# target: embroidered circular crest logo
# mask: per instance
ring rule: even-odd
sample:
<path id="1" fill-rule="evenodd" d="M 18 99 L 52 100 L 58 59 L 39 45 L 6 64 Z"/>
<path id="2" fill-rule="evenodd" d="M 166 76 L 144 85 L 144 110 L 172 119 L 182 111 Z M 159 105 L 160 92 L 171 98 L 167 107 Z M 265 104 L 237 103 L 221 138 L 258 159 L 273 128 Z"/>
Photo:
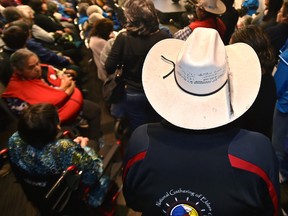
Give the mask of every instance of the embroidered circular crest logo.
<path id="1" fill-rule="evenodd" d="M 170 212 L 170 216 L 201 216 L 201 214 L 199 214 L 197 210 L 192 206 L 188 204 L 184 204 L 180 203 L 182 204 L 176 204 L 178 205 L 174 206 Z"/>
<path id="2" fill-rule="evenodd" d="M 168 216 L 211 216 L 213 211 L 212 210 L 211 204 L 207 197 L 200 193 L 197 193 L 189 190 L 185 190 L 180 188 L 178 189 L 172 189 L 168 191 L 161 197 L 157 200 L 156 205 L 157 206 L 161 208 L 163 213 Z"/>

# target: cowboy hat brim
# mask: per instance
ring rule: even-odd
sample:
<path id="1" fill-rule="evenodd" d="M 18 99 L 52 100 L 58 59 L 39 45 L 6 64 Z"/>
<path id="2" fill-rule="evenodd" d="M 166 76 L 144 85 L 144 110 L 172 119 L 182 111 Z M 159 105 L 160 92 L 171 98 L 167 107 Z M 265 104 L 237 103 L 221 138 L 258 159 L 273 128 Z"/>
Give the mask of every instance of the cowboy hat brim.
<path id="1" fill-rule="evenodd" d="M 204 10 L 211 13 L 216 14 L 221 14 L 225 13 L 226 9 L 226 7 L 224 3 L 222 1 L 218 0 L 216 2 L 216 8 L 211 8 L 207 6 L 204 6 Z"/>
<path id="2" fill-rule="evenodd" d="M 205 11 L 215 14 L 221 14 L 225 13 L 226 9 L 226 7 L 224 3 L 220 0 L 217 0 L 216 3 L 216 7 L 214 8 L 206 6 L 203 6 L 203 7 Z M 188 0 L 187 2 L 191 4 L 196 6 L 200 6 L 201 7 L 202 5 L 196 0 Z"/>
<path id="3" fill-rule="evenodd" d="M 215 93 L 208 96 L 197 96 L 187 93 L 180 89 L 176 82 L 173 74 L 164 79 L 162 78 L 173 69 L 172 65 L 161 59 L 161 55 L 175 63 L 178 55 L 178 54 L 185 41 L 174 39 L 166 39 L 159 42 L 152 47 L 146 57 L 143 67 L 142 80 L 145 93 L 150 103 L 157 113 L 172 124 L 182 128 L 198 130 L 214 128 L 228 124 L 238 118 L 248 110 L 256 98 L 260 87 L 261 77 L 261 67 L 256 53 L 249 45 L 242 43 L 238 43 L 226 46 L 228 61 L 231 73 L 229 77 L 230 87 L 229 89 L 228 81 L 223 88 Z M 233 110 L 233 114 L 231 114 L 231 106 Z"/>

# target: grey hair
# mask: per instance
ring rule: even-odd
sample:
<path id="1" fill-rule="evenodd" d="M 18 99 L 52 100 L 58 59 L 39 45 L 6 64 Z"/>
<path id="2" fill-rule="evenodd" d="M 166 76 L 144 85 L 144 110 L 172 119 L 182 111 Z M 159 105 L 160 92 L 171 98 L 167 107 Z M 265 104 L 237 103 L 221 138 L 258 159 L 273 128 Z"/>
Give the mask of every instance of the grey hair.
<path id="1" fill-rule="evenodd" d="M 37 56 L 36 54 L 31 51 L 27 49 L 23 48 L 16 51 L 11 55 L 10 59 L 10 63 L 12 67 L 12 68 L 16 69 L 20 71 L 22 71 L 25 66 L 26 66 L 28 58 L 30 58 L 32 56 Z"/>
<path id="2" fill-rule="evenodd" d="M 126 0 L 125 4 L 124 5 L 124 14 L 126 18 L 126 25 L 127 31 L 134 35 L 145 36 L 155 32 L 159 29 L 159 22 L 156 9 L 155 8 L 154 3 L 150 0 Z"/>

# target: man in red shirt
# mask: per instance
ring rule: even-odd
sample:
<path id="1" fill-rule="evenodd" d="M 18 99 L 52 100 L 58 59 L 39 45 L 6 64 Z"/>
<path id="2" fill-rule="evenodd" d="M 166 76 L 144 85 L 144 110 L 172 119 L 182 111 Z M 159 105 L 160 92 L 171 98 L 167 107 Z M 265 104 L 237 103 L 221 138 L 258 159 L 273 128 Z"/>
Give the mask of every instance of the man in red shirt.
<path id="1" fill-rule="evenodd" d="M 44 102 L 52 104 L 57 107 L 61 125 L 71 125 L 71 122 L 74 122 L 77 116 L 79 115 L 88 122 L 87 137 L 91 140 L 98 142 L 101 136 L 100 124 L 101 122 L 101 111 L 99 105 L 89 100 L 83 99 L 82 94 L 76 85 L 75 81 L 72 77 L 73 71 L 69 70 L 63 71 L 62 72 L 49 65 L 40 64 L 38 56 L 34 53 L 27 49 L 19 49 L 11 55 L 10 60 L 11 65 L 14 71 L 5 91 L 1 96 L 6 102 L 11 111 L 16 114 L 21 114 L 23 110 L 30 105 Z"/>
<path id="2" fill-rule="evenodd" d="M 184 40 L 186 40 L 195 28 L 199 27 L 212 28 L 218 31 L 218 32 L 222 39 L 223 40 L 225 32 L 226 32 L 226 27 L 222 20 L 217 16 L 221 14 L 222 14 L 226 11 L 226 7 L 224 3 L 220 0 L 199 0 L 198 2 L 194 4 L 195 8 L 194 21 L 192 22 L 187 26 L 182 29 L 178 30 L 174 35 L 174 38 Z"/>

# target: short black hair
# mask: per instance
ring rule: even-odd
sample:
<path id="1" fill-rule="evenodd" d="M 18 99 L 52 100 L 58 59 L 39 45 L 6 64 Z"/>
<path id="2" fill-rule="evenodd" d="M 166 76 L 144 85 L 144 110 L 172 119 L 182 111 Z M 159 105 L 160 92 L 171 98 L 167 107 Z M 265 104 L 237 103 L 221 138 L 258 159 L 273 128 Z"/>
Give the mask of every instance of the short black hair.
<path id="1" fill-rule="evenodd" d="M 103 39 L 108 40 L 110 35 L 113 30 L 113 22 L 109 19 L 105 18 L 103 19 L 97 20 L 93 25 L 93 27 L 90 32 L 90 36 L 97 36 Z"/>
<path id="2" fill-rule="evenodd" d="M 21 28 L 22 27 L 11 25 L 13 26 L 9 26 L 6 28 L 4 28 L 2 35 L 2 39 L 7 47 L 13 49 L 19 49 L 25 47 L 26 42 L 29 36 L 29 31 L 26 31 Z"/>
<path id="3" fill-rule="evenodd" d="M 47 103 L 40 103 L 38 104 L 30 105 L 27 109 L 23 111 L 23 113 L 19 116 L 18 129 L 19 134 L 23 141 L 32 146 L 36 148 L 41 149 L 50 142 L 54 141 L 59 131 L 58 127 L 57 127 L 59 123 L 59 119 L 57 109 L 54 105 Z"/>

